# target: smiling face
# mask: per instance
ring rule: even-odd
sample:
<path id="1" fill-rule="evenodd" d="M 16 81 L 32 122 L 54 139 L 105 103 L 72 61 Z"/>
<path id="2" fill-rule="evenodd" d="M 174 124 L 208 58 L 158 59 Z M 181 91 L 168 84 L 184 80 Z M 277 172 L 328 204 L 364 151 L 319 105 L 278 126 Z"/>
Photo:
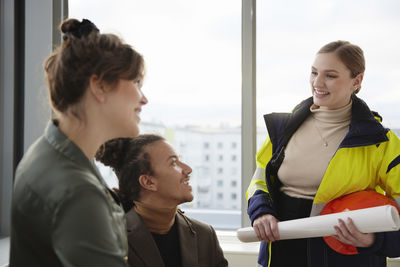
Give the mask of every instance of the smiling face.
<path id="1" fill-rule="evenodd" d="M 190 177 L 192 170 L 189 166 L 179 160 L 179 158 L 173 148 L 165 141 L 158 141 L 150 145 L 146 149 L 150 156 L 150 160 L 153 173 L 151 176 L 154 184 L 155 184 L 157 197 L 162 201 L 165 206 L 173 207 L 183 203 L 193 201 L 192 188 L 189 183 Z"/>
<path id="2" fill-rule="evenodd" d="M 147 104 L 147 99 L 141 91 L 141 79 L 130 80 L 120 79 L 116 87 L 107 91 L 107 101 L 103 119 L 107 119 L 111 123 L 108 126 L 111 131 L 113 131 L 112 138 L 123 137 L 136 137 L 139 133 L 140 113 L 143 105 Z"/>
<path id="3" fill-rule="evenodd" d="M 350 103 L 352 93 L 361 86 L 363 75 L 362 73 L 351 79 L 351 73 L 350 71 L 337 56 L 334 52 L 329 53 L 318 53 L 312 66 L 310 81 L 314 104 L 323 108 L 330 109 L 338 109 L 345 106 Z"/>

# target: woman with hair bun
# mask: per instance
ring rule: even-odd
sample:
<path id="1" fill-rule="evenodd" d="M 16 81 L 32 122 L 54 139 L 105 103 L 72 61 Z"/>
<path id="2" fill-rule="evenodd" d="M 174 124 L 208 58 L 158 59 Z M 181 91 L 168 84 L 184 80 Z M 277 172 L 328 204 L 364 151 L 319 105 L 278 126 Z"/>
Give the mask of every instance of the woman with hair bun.
<path id="1" fill-rule="evenodd" d="M 64 41 L 45 62 L 45 70 L 53 116 L 44 133 L 28 150 L 19 164 L 16 172 L 12 204 L 10 259 L 10 266 L 52 267 L 65 266 L 127 266 L 127 244 L 124 214 L 112 191 L 107 188 L 106 184 L 93 163 L 95 154 L 99 147 L 108 140 L 121 137 L 134 137 L 138 135 L 141 108 L 148 101 L 141 91 L 144 68 L 143 57 L 117 36 L 110 34 L 101 34 L 95 25 L 88 20 L 67 19 L 60 27 Z"/>

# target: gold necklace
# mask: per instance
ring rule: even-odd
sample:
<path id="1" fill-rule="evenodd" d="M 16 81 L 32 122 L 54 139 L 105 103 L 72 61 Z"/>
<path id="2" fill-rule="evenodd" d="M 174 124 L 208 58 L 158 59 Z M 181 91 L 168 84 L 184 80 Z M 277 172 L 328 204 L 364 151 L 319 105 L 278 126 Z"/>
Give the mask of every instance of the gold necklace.
<path id="1" fill-rule="evenodd" d="M 323 137 L 321 132 L 317 125 L 316 120 L 314 116 L 315 115 L 312 115 L 314 126 L 316 129 L 320 137 L 323 142 L 323 145 L 326 147 L 328 147 L 328 143 L 327 139 L 326 139 Z"/>

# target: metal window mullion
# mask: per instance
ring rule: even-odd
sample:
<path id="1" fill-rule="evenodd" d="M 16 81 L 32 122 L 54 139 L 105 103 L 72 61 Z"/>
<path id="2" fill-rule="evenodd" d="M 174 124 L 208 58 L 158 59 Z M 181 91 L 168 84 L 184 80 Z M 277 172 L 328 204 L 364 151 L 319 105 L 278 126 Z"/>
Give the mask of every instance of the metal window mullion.
<path id="1" fill-rule="evenodd" d="M 250 222 L 247 215 L 247 202 L 245 198 L 245 193 L 255 169 L 256 137 L 256 0 L 242 0 L 242 136 L 241 138 L 242 142 L 241 146 L 242 156 L 242 177 L 241 181 L 242 185 L 242 206 L 241 208 L 242 212 L 241 221 L 242 227 L 250 226 Z"/>

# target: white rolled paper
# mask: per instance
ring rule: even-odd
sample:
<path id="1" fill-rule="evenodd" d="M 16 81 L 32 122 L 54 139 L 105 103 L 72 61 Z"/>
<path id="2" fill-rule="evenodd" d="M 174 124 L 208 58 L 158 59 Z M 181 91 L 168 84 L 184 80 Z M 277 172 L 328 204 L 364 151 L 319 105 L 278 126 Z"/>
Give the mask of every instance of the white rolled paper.
<path id="1" fill-rule="evenodd" d="M 318 237 L 335 235 L 336 233 L 334 226 L 338 225 L 338 219 L 341 219 L 346 222 L 347 218 L 351 218 L 360 232 L 366 233 L 370 233 L 392 231 L 400 230 L 400 220 L 398 211 L 394 206 L 389 205 L 375 207 L 343 212 L 317 216 L 293 220 L 278 222 L 278 227 L 280 236 L 280 240 Z M 245 242 L 258 242 L 259 240 L 255 232 L 252 227 L 237 229 L 237 236 L 240 241 Z"/>

